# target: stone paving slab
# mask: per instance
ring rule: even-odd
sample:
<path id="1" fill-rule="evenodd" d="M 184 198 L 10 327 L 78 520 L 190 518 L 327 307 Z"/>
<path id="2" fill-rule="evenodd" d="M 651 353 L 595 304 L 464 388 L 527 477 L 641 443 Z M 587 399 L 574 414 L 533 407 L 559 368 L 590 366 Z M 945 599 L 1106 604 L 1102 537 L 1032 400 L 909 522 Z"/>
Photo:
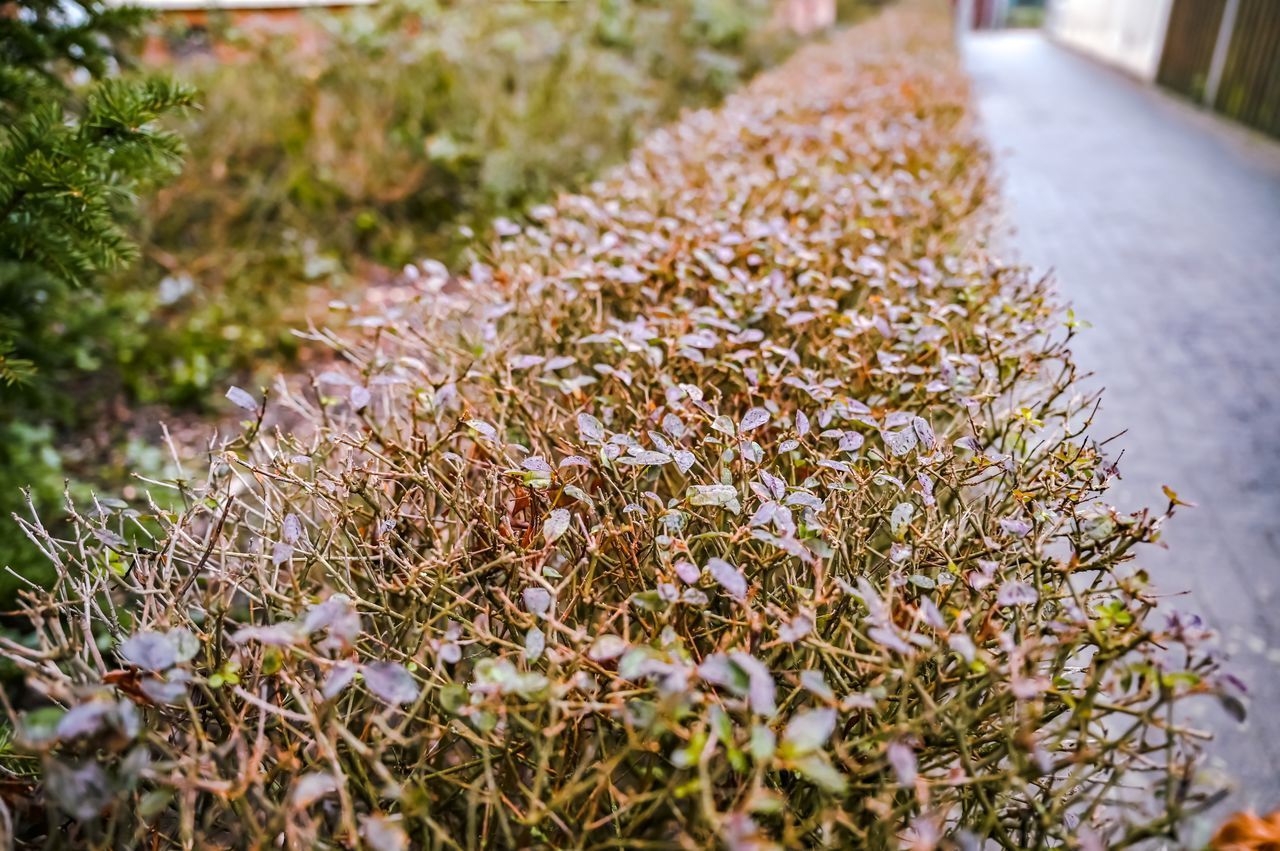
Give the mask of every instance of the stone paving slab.
<path id="1" fill-rule="evenodd" d="M 1152 548 L 1142 558 L 1162 589 L 1187 593 L 1169 604 L 1202 614 L 1221 630 L 1233 667 L 1251 686 L 1250 718 L 1242 728 L 1209 702 L 1192 710 L 1197 724 L 1215 732 L 1214 761 L 1240 781 L 1230 806 L 1280 807 L 1280 144 L 1247 131 L 1026 31 L 969 36 L 963 50 L 1002 183 L 1010 249 L 1019 260 L 1052 273 L 1081 318 L 1093 324 L 1075 346 L 1079 360 L 1107 390 L 1097 435 L 1128 431 L 1109 447 L 1124 452 L 1113 502 L 1125 508 L 1165 504 L 1160 485 L 1168 484 L 1199 507 L 1179 513 L 1167 530 L 1168 551 Z"/>

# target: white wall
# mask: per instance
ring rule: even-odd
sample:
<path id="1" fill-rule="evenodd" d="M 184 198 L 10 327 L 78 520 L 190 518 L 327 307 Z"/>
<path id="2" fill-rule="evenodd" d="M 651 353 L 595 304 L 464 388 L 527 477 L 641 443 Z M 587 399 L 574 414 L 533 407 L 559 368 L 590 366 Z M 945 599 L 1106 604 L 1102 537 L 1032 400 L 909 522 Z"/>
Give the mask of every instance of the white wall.
<path id="1" fill-rule="evenodd" d="M 1173 0 L 1050 0 L 1046 26 L 1052 36 L 1065 44 L 1093 55 L 1142 79 L 1153 80 L 1157 73 L 1168 20 Z"/>

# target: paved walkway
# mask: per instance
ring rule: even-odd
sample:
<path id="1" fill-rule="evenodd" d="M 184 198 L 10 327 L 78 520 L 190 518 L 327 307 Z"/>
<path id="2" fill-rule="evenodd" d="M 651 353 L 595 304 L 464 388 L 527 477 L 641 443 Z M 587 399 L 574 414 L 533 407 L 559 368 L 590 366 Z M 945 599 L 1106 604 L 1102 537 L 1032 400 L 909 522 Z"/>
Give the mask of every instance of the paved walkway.
<path id="1" fill-rule="evenodd" d="M 1007 219 L 1017 225 L 1011 243 L 1014 255 L 1040 270 L 1051 270 L 1080 317 L 1093 324 L 1075 348 L 1080 361 L 1107 390 L 1099 434 L 1129 431 L 1111 446 L 1125 451 L 1113 501 L 1124 507 L 1165 504 L 1159 487 L 1166 483 L 1200 507 L 1180 513 L 1167 530 L 1168 551 L 1154 550 L 1142 557 L 1162 589 L 1190 592 L 1170 605 L 1202 613 L 1220 629 L 1234 667 L 1251 686 L 1250 721 L 1241 729 L 1215 705 L 1197 706 L 1197 723 L 1215 731 L 1214 758 L 1241 782 L 1232 804 L 1269 809 L 1280 804 L 1280 146 L 1048 42 L 1036 32 L 972 35 L 964 48 L 982 116 L 1004 183 Z"/>

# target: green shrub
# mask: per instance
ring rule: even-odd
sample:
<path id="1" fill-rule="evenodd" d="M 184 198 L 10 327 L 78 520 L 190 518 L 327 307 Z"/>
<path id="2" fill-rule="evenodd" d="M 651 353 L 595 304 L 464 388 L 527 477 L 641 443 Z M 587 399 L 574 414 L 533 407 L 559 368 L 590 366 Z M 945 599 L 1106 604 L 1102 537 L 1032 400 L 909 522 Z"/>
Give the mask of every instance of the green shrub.
<path id="1" fill-rule="evenodd" d="M 612 176 L 517 223 L 499 222 L 493 260 L 456 279 L 439 263 L 416 267 L 417 302 L 358 317 L 344 336 L 326 334 L 346 363 L 270 400 L 302 423 L 291 436 L 260 427 L 264 403 L 239 388 L 227 393 L 251 425 L 216 454 L 206 482 L 176 484 L 183 508 L 147 517 L 95 506 L 68 541 L 41 534 L 61 577 L 52 593 L 31 596 L 35 648 L 4 647 L 48 704 L 12 719 L 41 776 L 50 829 L 28 828 L 51 845 L 400 848 L 897 846 L 1120 847 L 1176 833 L 1200 799 L 1195 739 L 1174 712 L 1192 694 L 1229 696 L 1191 618 L 1158 623 L 1146 575 L 1124 564 L 1158 534 L 1164 515 L 1120 513 L 1100 501 L 1115 471 L 1085 434 L 1094 401 L 1075 390 L 1070 325 L 1044 284 L 988 258 L 980 242 L 987 177 L 941 8 L 909 3 L 761 78 L 719 110 L 695 113 L 653 136 Z"/>

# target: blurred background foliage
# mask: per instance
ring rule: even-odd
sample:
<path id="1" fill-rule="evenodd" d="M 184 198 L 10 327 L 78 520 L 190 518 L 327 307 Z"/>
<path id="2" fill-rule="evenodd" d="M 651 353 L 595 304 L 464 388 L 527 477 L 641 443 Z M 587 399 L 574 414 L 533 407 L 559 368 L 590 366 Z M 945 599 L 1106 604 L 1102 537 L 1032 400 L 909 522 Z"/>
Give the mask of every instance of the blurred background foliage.
<path id="1" fill-rule="evenodd" d="M 142 266 L 112 286 L 107 301 L 120 336 L 111 342 L 125 390 L 140 400 L 198 405 L 227 372 L 295 351 L 289 329 L 336 291 L 389 278 L 405 264 L 430 256 L 455 266 L 487 223 L 589 178 L 620 159 L 640 137 L 687 107 L 713 104 L 748 76 L 787 53 L 793 39 L 771 25 L 769 0 L 679 0 L 675 2 L 579 1 L 562 3 L 404 2 L 312 17 L 324 32 L 322 49 L 306 49 L 287 37 L 257 38 L 214 19 L 206 38 L 238 46 L 237 62 L 191 57 L 179 68 L 203 93 L 203 108 L 180 127 L 191 148 L 186 171 L 149 202 Z M 163 284 L 139 289 L 138 278 Z M 171 34 L 178 51 L 187 35 Z"/>

